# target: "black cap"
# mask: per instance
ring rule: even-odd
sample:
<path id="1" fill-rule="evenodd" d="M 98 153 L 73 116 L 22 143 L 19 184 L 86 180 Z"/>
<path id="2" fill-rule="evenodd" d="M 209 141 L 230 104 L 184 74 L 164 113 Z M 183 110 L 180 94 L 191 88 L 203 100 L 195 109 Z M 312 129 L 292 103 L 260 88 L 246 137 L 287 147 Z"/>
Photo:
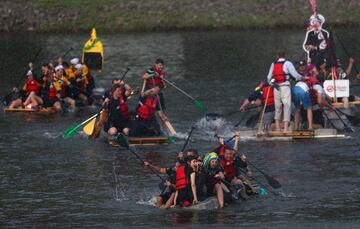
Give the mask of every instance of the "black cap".
<path id="1" fill-rule="evenodd" d="M 305 66 L 307 64 L 306 61 L 302 60 L 299 61 L 299 66 Z"/>

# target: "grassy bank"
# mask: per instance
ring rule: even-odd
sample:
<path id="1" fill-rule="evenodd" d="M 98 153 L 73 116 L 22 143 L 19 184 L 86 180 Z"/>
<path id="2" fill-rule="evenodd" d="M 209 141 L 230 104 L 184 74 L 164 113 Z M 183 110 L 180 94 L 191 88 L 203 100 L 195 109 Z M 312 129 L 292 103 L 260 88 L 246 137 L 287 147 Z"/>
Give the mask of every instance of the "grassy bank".
<path id="1" fill-rule="evenodd" d="M 7 0 L 0 2 L 0 31 L 32 31 L 45 32 L 68 31 L 88 31 L 94 26 L 101 32 L 153 31 L 183 30 L 230 29 L 244 29 L 253 28 L 257 29 L 283 27 L 304 27 L 311 12 L 308 0 L 185 0 L 65 0 L 61 1 L 53 0 L 29 0 L 25 1 L 15 0 L 10 1 Z M 358 25 L 360 21 L 360 15 L 357 11 L 360 6 L 360 0 L 318 0 L 318 9 L 326 18 L 326 25 Z"/>

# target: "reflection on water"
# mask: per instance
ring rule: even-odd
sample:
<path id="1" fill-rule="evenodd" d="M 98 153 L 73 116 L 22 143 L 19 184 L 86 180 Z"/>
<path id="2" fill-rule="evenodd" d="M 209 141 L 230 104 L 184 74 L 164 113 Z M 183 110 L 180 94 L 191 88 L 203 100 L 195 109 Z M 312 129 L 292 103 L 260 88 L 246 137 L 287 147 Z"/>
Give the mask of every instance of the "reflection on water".
<path id="1" fill-rule="evenodd" d="M 153 207 L 154 199 L 159 192 L 158 187 L 159 179 L 146 169 L 130 152 L 110 146 L 102 139 L 90 141 L 80 134 L 67 141 L 61 137 L 64 130 L 78 123 L 96 112 L 96 108 L 90 108 L 63 115 L 5 114 L 0 115 L 0 209 L 0 224 L 10 227 L 49 227 L 62 225 L 83 227 L 89 225 L 96 227 L 107 225 L 114 227 L 153 227 L 166 226 L 195 227 L 224 226 L 269 227 L 276 228 L 280 225 L 287 228 L 294 225 L 301 228 L 356 227 L 360 213 L 359 206 L 360 192 L 358 178 L 360 174 L 358 155 L 360 140 L 356 133 L 349 139 L 328 140 L 258 141 L 242 141 L 240 149 L 258 167 L 272 175 L 282 183 L 281 197 L 269 196 L 236 205 L 231 205 L 222 210 L 208 211 L 159 210 Z M 290 59 L 296 60 L 299 56 L 304 33 L 300 31 L 248 31 L 222 32 L 207 32 L 99 35 L 105 46 L 105 69 L 101 76 L 97 76 L 98 86 L 108 86 L 112 78 L 120 75 L 128 65 L 131 69 L 126 79 L 134 87 L 142 84 L 141 76 L 144 70 L 151 66 L 155 58 L 160 57 L 165 59 L 168 78 L 203 102 L 211 112 L 224 114 L 238 108 L 243 98 L 264 78 L 277 50 L 285 44 Z M 203 154 L 215 147 L 214 133 L 230 137 L 235 130 L 234 126 L 242 116 L 238 114 L 211 122 L 206 120 L 193 103 L 169 86 L 165 91 L 168 115 L 179 135 L 176 144 L 160 147 L 135 148 L 141 157 L 159 166 L 172 166 L 192 124 L 197 127 L 188 146 L 197 149 Z M 40 46 L 44 49 L 35 64 L 52 60 L 71 46 L 78 50 L 69 54 L 68 58 L 78 56 L 83 43 L 88 39 L 87 35 L 44 35 L 30 37 L 7 35 L 0 37 L 0 94 L 4 95 L 18 78 L 22 68 Z M 344 41 L 355 54 L 355 59 L 360 59 L 360 46 L 344 34 Z M 267 186 L 266 180 L 254 170 L 255 177 Z M 132 99 L 129 106 L 134 106 L 137 99 Z M 354 88 L 354 93 L 360 93 L 358 88 Z M 354 33 L 353 37 L 358 38 L 359 33 Z M 345 55 L 339 50 L 340 56 Z"/>

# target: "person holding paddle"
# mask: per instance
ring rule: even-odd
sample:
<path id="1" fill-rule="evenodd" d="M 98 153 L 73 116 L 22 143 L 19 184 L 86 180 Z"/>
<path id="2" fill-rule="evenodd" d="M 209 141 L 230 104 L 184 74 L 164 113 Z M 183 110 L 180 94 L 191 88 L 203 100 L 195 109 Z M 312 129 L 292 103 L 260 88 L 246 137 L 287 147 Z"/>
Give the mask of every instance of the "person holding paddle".
<path id="1" fill-rule="evenodd" d="M 150 68 L 144 73 L 143 78 L 145 81 L 145 86 L 143 91 L 145 91 L 154 88 L 156 93 L 157 93 L 159 98 L 162 109 L 163 110 L 165 110 L 165 102 L 164 97 L 162 92 L 161 92 L 164 87 L 164 86 L 163 78 L 165 77 L 164 64 L 164 60 L 159 58 L 155 60 L 155 64 L 154 66 Z"/>
<path id="2" fill-rule="evenodd" d="M 271 130 L 273 128 L 270 128 L 272 123 L 273 123 L 275 114 L 274 99 L 274 95 L 273 88 L 270 84 L 264 81 L 261 81 L 259 85 L 255 89 L 252 93 L 250 93 L 246 99 L 243 102 L 240 108 L 240 112 L 244 112 L 250 103 L 251 104 L 261 104 L 265 106 L 264 121 L 264 130 L 267 131 Z"/>
<path id="3" fill-rule="evenodd" d="M 104 128 L 104 129 L 110 136 L 114 136 L 121 132 L 126 135 L 129 135 L 131 124 L 127 99 L 131 95 L 131 90 L 126 90 L 123 84 L 115 84 L 113 87 L 111 97 L 110 99 L 108 98 L 105 99 L 104 104 L 108 106 L 109 112 L 108 121 Z"/>

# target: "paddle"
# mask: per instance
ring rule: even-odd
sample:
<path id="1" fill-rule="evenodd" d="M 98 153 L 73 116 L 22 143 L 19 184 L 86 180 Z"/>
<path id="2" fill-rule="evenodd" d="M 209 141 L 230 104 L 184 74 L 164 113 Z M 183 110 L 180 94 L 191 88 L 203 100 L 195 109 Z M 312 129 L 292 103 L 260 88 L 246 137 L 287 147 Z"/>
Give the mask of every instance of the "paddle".
<path id="1" fill-rule="evenodd" d="M 163 79 L 166 83 L 170 85 L 184 95 L 194 102 L 195 105 L 201 113 L 206 113 L 207 109 L 203 103 L 193 97 L 183 90 L 178 87 L 173 83 L 172 83 L 166 79 L 164 77 Z"/>
<path id="2" fill-rule="evenodd" d="M 13 89 L 12 91 L 5 96 L 4 97 L 2 101 L 5 106 L 9 105 L 11 101 L 12 97 L 15 92 Z M 17 83 L 15 86 L 17 88 L 19 88 L 20 85 L 23 81 L 23 77 L 28 71 L 27 67 L 26 70 L 24 74 L 22 74 Z M 30 62 L 33 63 L 35 62 L 42 50 L 42 48 L 38 48 L 40 49 L 38 51 Z"/>
<path id="3" fill-rule="evenodd" d="M 353 128 L 349 127 L 345 122 L 340 116 L 337 111 L 339 110 L 336 108 L 335 107 L 334 112 L 343 125 L 344 126 L 344 130 L 347 132 L 355 132 Z M 329 106 L 331 107 L 331 102 L 327 97 L 326 99 L 327 101 Z M 328 119 L 328 120 L 330 119 L 326 116 Z"/>
<path id="4" fill-rule="evenodd" d="M 246 122 L 246 127 L 251 128 L 256 127 L 254 126 L 258 123 L 257 122 L 259 119 L 261 112 L 259 112 L 255 114 L 250 117 Z"/>
<path id="5" fill-rule="evenodd" d="M 345 116 L 346 116 L 347 119 L 355 126 L 359 124 L 360 123 L 360 119 L 358 117 L 351 115 L 347 114 L 339 109 L 337 108 L 335 108 L 337 111 Z"/>
<path id="6" fill-rule="evenodd" d="M 87 123 L 91 120 L 97 117 L 98 113 L 97 113 L 79 124 L 75 126 L 71 127 L 64 131 L 63 137 L 66 138 L 71 138 L 76 135 L 79 130 L 83 125 Z"/>
<path id="7" fill-rule="evenodd" d="M 248 160 L 246 160 L 247 162 L 248 163 L 258 171 L 262 174 L 263 174 L 267 181 L 269 185 L 275 189 L 281 188 L 282 186 L 277 180 L 263 171 L 258 168 L 252 163 Z"/>
<path id="8" fill-rule="evenodd" d="M 264 184 L 257 179 L 251 176 L 248 176 L 246 177 L 254 181 L 260 185 L 265 189 L 269 191 L 271 193 L 276 196 L 279 196 L 279 194 L 267 188 L 266 187 Z M 238 168 L 242 173 L 246 174 L 245 171 L 240 168 Z"/>
<path id="9" fill-rule="evenodd" d="M 145 161 L 132 149 L 130 148 L 128 140 L 126 136 L 121 133 L 120 132 L 116 139 L 120 146 L 121 146 L 125 148 L 130 151 L 134 156 L 144 164 Z M 159 175 L 159 174 L 154 171 L 150 169 L 152 172 L 154 174 L 161 179 L 161 181 L 165 182 L 165 179 Z"/>
<path id="10" fill-rule="evenodd" d="M 157 102 L 159 106 L 161 113 L 160 118 L 167 128 L 172 135 L 176 134 L 176 132 L 169 121 L 168 121 L 165 115 L 161 104 L 160 98 L 157 92 L 156 95 Z M 168 140 L 170 144 L 173 144 L 174 142 L 173 136 L 167 134 Z M 153 87 L 155 87 L 155 81 L 153 77 L 152 79 Z"/>
<path id="11" fill-rule="evenodd" d="M 193 126 L 191 126 L 191 129 L 185 142 L 180 152 L 184 152 L 185 149 L 187 145 L 192 134 L 194 129 L 197 129 Z"/>

